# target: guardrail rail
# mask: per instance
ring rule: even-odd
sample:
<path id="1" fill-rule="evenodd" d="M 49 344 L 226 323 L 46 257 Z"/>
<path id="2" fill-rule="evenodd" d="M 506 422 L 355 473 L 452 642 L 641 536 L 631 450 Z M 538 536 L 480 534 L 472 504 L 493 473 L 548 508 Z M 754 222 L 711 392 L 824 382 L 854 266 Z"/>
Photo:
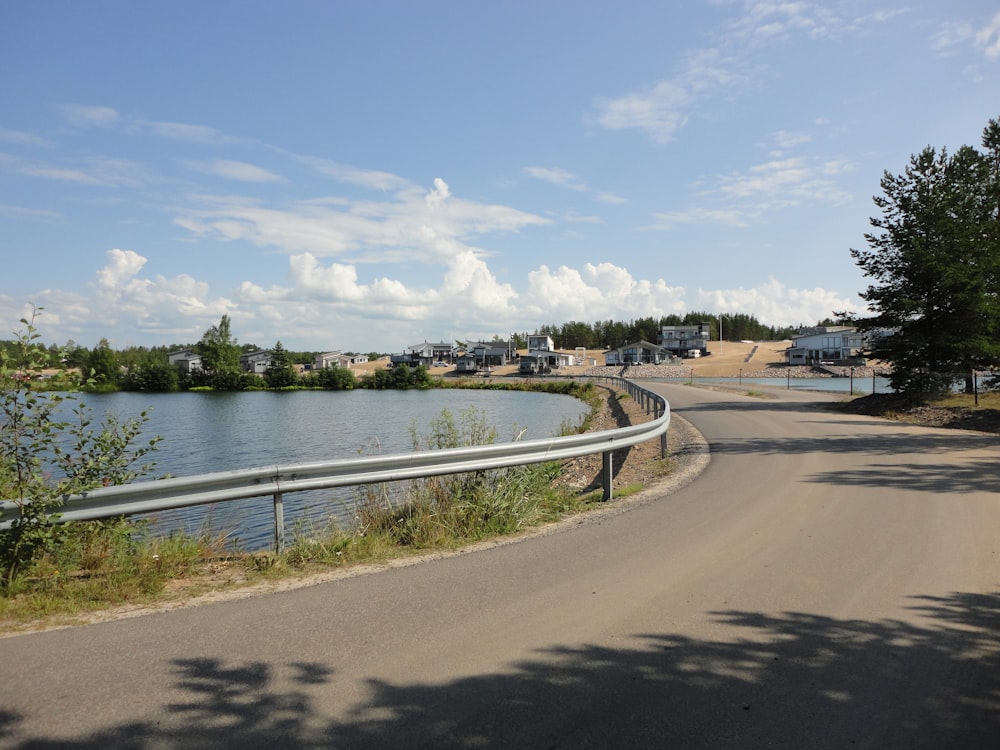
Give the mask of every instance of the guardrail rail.
<path id="1" fill-rule="evenodd" d="M 610 430 L 566 436 L 496 444 L 319 462 L 266 466 L 230 471 L 137 482 L 99 488 L 66 497 L 55 522 L 81 521 L 152 512 L 270 495 L 273 499 L 275 531 L 274 548 L 280 552 L 284 545 L 283 495 L 294 492 L 404 480 L 566 459 L 601 452 L 603 500 L 612 500 L 612 455 L 614 451 L 660 437 L 661 455 L 666 456 L 670 413 L 669 405 L 665 398 L 625 379 L 601 376 L 589 379 L 602 381 L 626 392 L 654 417 L 650 421 Z M 8 529 L 19 514 L 19 505 L 5 500 L 0 506 L 0 530 Z"/>

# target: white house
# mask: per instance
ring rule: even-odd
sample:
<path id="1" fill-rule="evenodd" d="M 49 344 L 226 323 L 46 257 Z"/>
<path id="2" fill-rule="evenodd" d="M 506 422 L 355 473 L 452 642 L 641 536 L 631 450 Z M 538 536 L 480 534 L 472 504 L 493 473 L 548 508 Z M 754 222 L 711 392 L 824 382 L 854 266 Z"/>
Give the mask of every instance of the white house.
<path id="1" fill-rule="evenodd" d="M 804 329 L 797 335 L 793 337 L 792 345 L 787 351 L 788 363 L 792 365 L 837 364 L 860 360 L 863 355 L 864 337 L 854 327 L 844 326 L 819 326 L 814 328 Z"/>
<path id="2" fill-rule="evenodd" d="M 535 352 L 549 352 L 554 351 L 555 347 L 553 339 L 547 335 L 536 335 L 527 335 L 527 347 L 529 355 Z"/>
<path id="3" fill-rule="evenodd" d="M 679 326 L 662 326 L 658 336 L 658 344 L 668 353 L 677 357 L 704 356 L 707 352 L 707 342 L 710 337 L 711 323 L 704 322 L 695 324 Z M 699 354 L 693 354 L 691 350 L 698 350 Z"/>

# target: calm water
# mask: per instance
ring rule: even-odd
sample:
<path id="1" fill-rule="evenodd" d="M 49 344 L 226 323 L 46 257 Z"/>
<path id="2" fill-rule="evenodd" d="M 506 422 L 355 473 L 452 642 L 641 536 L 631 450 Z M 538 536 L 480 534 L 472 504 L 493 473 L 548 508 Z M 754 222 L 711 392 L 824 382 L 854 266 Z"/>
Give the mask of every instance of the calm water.
<path id="1" fill-rule="evenodd" d="M 430 425 L 446 408 L 461 426 L 463 413 L 472 409 L 497 431 L 497 442 L 509 441 L 522 430 L 521 440 L 555 436 L 564 424 L 577 425 L 588 410 L 584 403 L 571 397 L 537 393 L 448 389 L 421 391 L 316 391 L 154 394 L 138 393 L 86 394 L 85 401 L 97 417 L 108 412 L 127 419 L 147 409 L 150 417 L 143 435 L 164 438 L 152 456 L 156 463 L 154 476 L 182 476 L 276 464 L 332 460 L 363 455 L 399 453 L 412 451 L 411 424 L 419 436 L 429 435 Z M 247 550 L 265 548 L 273 538 L 273 513 L 270 497 L 158 513 L 155 521 L 158 532 L 181 528 L 191 533 L 209 530 L 227 533 Z M 333 517 L 349 521 L 354 494 L 347 488 L 286 495 L 284 499 L 287 533 L 296 527 L 319 526 Z"/>

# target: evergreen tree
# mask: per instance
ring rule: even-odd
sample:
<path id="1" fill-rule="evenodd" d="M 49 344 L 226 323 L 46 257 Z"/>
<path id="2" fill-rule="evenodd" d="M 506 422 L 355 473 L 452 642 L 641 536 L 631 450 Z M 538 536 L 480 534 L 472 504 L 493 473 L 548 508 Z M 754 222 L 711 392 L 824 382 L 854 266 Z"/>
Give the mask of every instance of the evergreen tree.
<path id="1" fill-rule="evenodd" d="M 869 250 L 851 250 L 851 255 L 867 276 L 875 280 L 860 296 L 868 302 L 872 315 L 857 321 L 860 328 L 873 334 L 873 354 L 894 366 L 890 381 L 896 390 L 920 397 L 946 391 L 956 380 L 964 378 L 970 386 L 972 370 L 1000 366 L 1000 123 L 993 119 L 983 133 L 984 153 L 964 145 L 952 156 L 929 147 L 913 157 L 902 175 L 885 173 L 880 185 L 884 194 L 873 199 L 882 214 L 870 220 L 875 231 L 865 235 Z"/>
<path id="2" fill-rule="evenodd" d="M 282 388 L 295 385 L 297 380 L 296 374 L 290 361 L 289 355 L 279 340 L 272 351 L 270 364 L 264 375 L 265 380 L 270 388 Z"/>

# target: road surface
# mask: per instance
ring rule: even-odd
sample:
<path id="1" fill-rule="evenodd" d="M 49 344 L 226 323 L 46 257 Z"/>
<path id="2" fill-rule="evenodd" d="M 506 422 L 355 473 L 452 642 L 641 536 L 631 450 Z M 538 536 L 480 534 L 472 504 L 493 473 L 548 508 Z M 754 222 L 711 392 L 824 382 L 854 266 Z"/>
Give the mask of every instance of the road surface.
<path id="1" fill-rule="evenodd" d="M 0 640 L 0 748 L 315 748 L 416 747 L 439 748 L 1000 748 L 1000 441 L 993 435 L 912 427 L 817 409 L 819 395 L 780 391 L 767 400 L 679 385 L 655 385 L 710 442 L 712 458 L 705 472 L 683 489 L 593 522 L 508 545 L 278 594 Z"/>

